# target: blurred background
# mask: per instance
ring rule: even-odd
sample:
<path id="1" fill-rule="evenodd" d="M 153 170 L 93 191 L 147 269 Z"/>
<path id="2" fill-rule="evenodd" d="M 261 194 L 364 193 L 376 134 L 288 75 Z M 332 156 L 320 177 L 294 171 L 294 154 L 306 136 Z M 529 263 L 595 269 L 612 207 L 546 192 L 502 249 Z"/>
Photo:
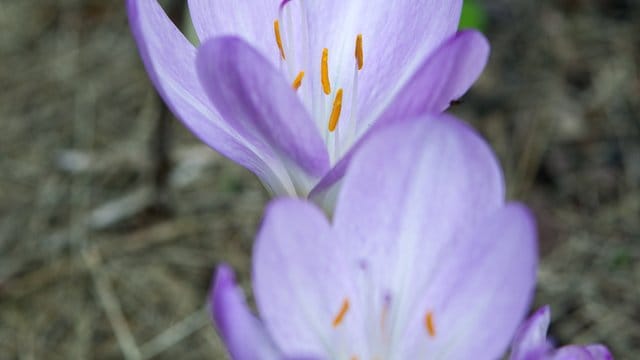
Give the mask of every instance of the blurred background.
<path id="1" fill-rule="evenodd" d="M 123 1 L 85 0 L 0 0 L 0 297 L 0 359 L 224 359 L 224 353 L 204 307 L 213 267 L 222 259 L 232 265 L 247 288 L 251 244 L 268 194 L 251 174 L 202 145 L 161 107 L 143 68 L 128 28 Z M 640 349 L 640 34 L 640 3 L 635 0 L 476 0 L 466 6 L 463 25 L 482 29 L 493 46 L 489 66 L 472 91 L 452 110 L 481 130 L 495 149 L 505 169 L 510 198 L 527 202 L 538 216 L 542 257 L 535 305 L 552 304 L 552 335 L 560 344 L 601 342 L 609 345 L 618 359 L 635 359 Z M 180 18 L 180 5 L 171 12 Z"/>

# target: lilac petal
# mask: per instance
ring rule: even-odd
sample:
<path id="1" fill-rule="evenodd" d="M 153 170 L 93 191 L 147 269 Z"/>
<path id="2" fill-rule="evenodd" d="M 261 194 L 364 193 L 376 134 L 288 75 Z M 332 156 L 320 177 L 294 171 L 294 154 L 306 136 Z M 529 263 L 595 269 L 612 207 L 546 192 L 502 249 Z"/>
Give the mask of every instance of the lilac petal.
<path id="1" fill-rule="evenodd" d="M 285 192 L 288 187 L 286 176 L 282 179 L 282 166 L 269 149 L 257 149 L 221 119 L 217 110 L 213 107 L 199 81 L 195 64 L 196 50 L 172 23 L 156 0 L 127 0 L 127 7 L 130 24 L 145 66 L 156 88 L 173 113 L 197 136 L 206 144 L 254 172 L 275 192 Z"/>
<path id="2" fill-rule="evenodd" d="M 283 359 L 265 330 L 262 323 L 251 314 L 248 308 L 240 289 L 236 284 L 232 270 L 228 266 L 222 265 L 218 267 L 211 295 L 211 310 L 216 327 L 231 356 L 235 360 L 249 360 L 262 359 L 267 360 L 271 359 L 278 360 Z"/>
<path id="3" fill-rule="evenodd" d="M 511 352 L 509 359 L 513 360 L 610 360 L 614 359 L 607 348 L 601 345 L 589 345 L 585 346 L 571 345 L 555 350 L 551 344 L 547 339 L 547 332 L 550 321 L 550 310 L 548 306 L 544 306 L 533 314 L 521 327 L 516 334 L 513 341 Z"/>
<path id="4" fill-rule="evenodd" d="M 535 284 L 537 265 L 537 248 L 535 224 L 528 210 L 520 204 L 510 204 L 486 218 L 474 228 L 466 229 L 453 239 L 441 239 L 440 244 L 426 243 L 423 247 L 439 252 L 436 267 L 430 267 L 424 262 L 424 274 L 430 274 L 428 268 L 433 269 L 432 277 L 424 292 L 419 287 L 415 293 L 416 305 L 409 307 L 414 319 L 406 332 L 409 339 L 407 347 L 411 351 L 401 358 L 415 358 L 418 353 L 424 358 L 479 359 L 497 359 L 503 354 L 522 319 L 531 301 Z M 435 336 L 428 336 L 423 320 L 425 311 L 432 311 L 436 329 Z"/>
<path id="5" fill-rule="evenodd" d="M 408 249 L 416 249 L 411 257 L 419 257 L 421 262 L 428 264 L 435 254 L 421 244 L 442 241 L 451 237 L 458 229 L 473 226 L 478 220 L 502 206 L 504 201 L 504 184 L 500 167 L 489 147 L 471 128 L 449 115 L 429 116 L 389 127 L 371 137 L 354 156 L 342 185 L 335 214 L 336 228 L 346 229 L 353 240 L 369 244 L 383 244 L 406 235 L 403 242 Z M 356 245 L 361 251 L 367 248 Z"/>
<path id="6" fill-rule="evenodd" d="M 613 360 L 613 356 L 606 346 L 605 348 L 605 346 L 598 344 L 594 344 L 592 345 L 588 345 L 584 347 L 591 355 L 593 360 Z"/>
<path id="7" fill-rule="evenodd" d="M 310 48 L 311 60 L 310 69 L 319 69 L 321 49 L 325 47 L 329 49 L 331 68 L 340 70 L 331 72 L 331 81 L 338 86 L 351 83 L 355 64 L 354 55 L 355 39 L 358 34 L 363 34 L 364 66 L 359 75 L 358 115 L 367 118 L 371 112 L 387 101 L 387 97 L 399 88 L 409 77 L 420 63 L 457 30 L 462 4 L 462 0 L 362 0 L 328 0 L 305 2 L 309 8 Z M 349 93 L 349 87 L 345 85 L 345 91 Z"/>
<path id="8" fill-rule="evenodd" d="M 574 345 L 559 348 L 553 355 L 548 357 L 549 360 L 612 360 L 613 358 L 611 354 L 606 347 L 599 345 L 580 346 Z M 535 360 L 539 359 L 531 359 Z"/>
<path id="9" fill-rule="evenodd" d="M 366 144 L 371 138 L 375 138 L 378 132 L 386 130 L 384 126 L 374 126 L 361 137 L 348 151 L 320 180 L 309 193 L 309 198 L 313 200 L 316 204 L 321 204 L 328 209 L 333 209 L 336 202 L 337 196 L 344 176 L 354 156 L 364 144 Z M 390 123 L 425 121 L 437 121 L 437 115 L 409 118 L 403 118 Z"/>
<path id="10" fill-rule="evenodd" d="M 375 123 L 364 126 L 367 131 L 320 181 L 311 192 L 310 197 L 316 201 L 329 204 L 335 202 L 333 198 L 337 184 L 344 175 L 354 153 L 377 131 L 394 122 L 405 121 L 428 113 L 438 113 L 446 109 L 452 100 L 460 98 L 469 88 L 478 77 L 486 64 L 489 52 L 489 46 L 483 35 L 475 31 L 463 31 L 451 38 L 431 55 L 413 75 L 411 80 L 397 93 L 382 115 L 378 118 L 371 118 Z"/>
<path id="11" fill-rule="evenodd" d="M 302 354 L 330 357 L 324 345 L 334 343 L 331 338 L 336 334 L 331 324 L 346 298 L 353 298 L 354 287 L 349 282 L 353 280 L 353 270 L 347 266 L 341 240 L 331 228 L 324 214 L 310 203 L 294 199 L 279 199 L 271 203 L 266 210 L 265 217 L 254 248 L 254 267 L 253 272 L 256 301 L 262 318 L 278 346 L 287 354 Z M 356 322 L 357 311 L 350 311 L 346 318 L 347 322 Z M 356 334 L 350 334 L 350 343 L 359 341 Z"/>
<path id="12" fill-rule="evenodd" d="M 234 129 L 252 142 L 276 149 L 279 155 L 311 176 L 321 176 L 329 169 L 329 160 L 325 145 L 314 123 L 304 106 L 299 100 L 295 92 L 282 76 L 267 60 L 241 39 L 234 37 L 221 37 L 208 40 L 198 49 L 197 64 L 200 79 L 211 100 L 224 118 L 228 120 Z"/>
<path id="13" fill-rule="evenodd" d="M 550 310 L 549 306 L 544 306 L 535 312 L 520 328 L 517 332 L 512 343 L 510 360 L 526 360 L 530 356 L 539 356 L 548 353 L 551 348 L 551 346 L 547 340 L 547 332 L 550 321 Z"/>
<path id="14" fill-rule="evenodd" d="M 459 99 L 471 86 L 479 76 L 487 63 L 490 48 L 487 40 L 480 32 L 468 30 L 458 33 L 439 48 L 425 61 L 406 84 L 396 95 L 379 119 L 375 120 L 375 126 L 383 126 L 397 119 L 413 117 L 427 113 L 440 113 L 449 107 L 451 101 Z"/>
<path id="15" fill-rule="evenodd" d="M 263 55 L 276 64 L 280 55 L 275 40 L 273 28 L 273 23 L 278 17 L 279 0 L 239 1 L 216 0 L 188 0 L 190 13 L 194 27 L 202 43 L 211 38 L 226 35 L 234 35 L 242 38 L 260 51 Z"/>
<path id="16" fill-rule="evenodd" d="M 345 242 L 341 245 L 345 252 L 371 260 L 371 271 L 380 282 L 380 286 L 404 297 L 399 307 L 416 312 L 403 317 L 417 319 L 422 326 L 426 308 L 417 306 L 422 300 L 429 301 L 442 318 L 444 336 L 435 340 L 446 345 L 464 335 L 463 342 L 483 355 L 503 350 L 520 321 L 527 305 L 535 277 L 535 233 L 527 215 L 518 207 L 500 211 L 494 218 L 486 218 L 504 206 L 504 185 L 500 168 L 488 145 L 470 128 L 451 116 L 443 115 L 390 126 L 371 137 L 354 156 L 343 182 L 334 218 L 335 227 L 344 233 Z M 459 288 L 447 288 L 446 277 L 437 285 L 436 274 L 466 274 L 469 283 L 459 279 Z M 485 337 L 492 333 L 481 329 L 489 323 L 495 324 L 496 340 Z M 484 350 L 476 348 L 473 337 L 487 343 Z M 457 319 L 476 319 L 465 327 Z M 424 326 L 422 332 L 408 330 L 407 337 L 424 333 Z M 460 265 L 459 269 L 445 271 L 451 264 Z M 444 358 L 473 358 L 470 354 Z M 465 305 L 477 312 L 464 314 Z M 442 351 L 442 346 L 423 351 Z M 455 325 L 450 332 L 446 329 L 449 322 Z M 502 293 L 501 286 L 508 290 L 509 296 Z M 421 337 L 417 344 L 429 344 Z M 475 268 L 464 265 L 476 261 Z M 417 358 L 406 354 L 400 358 Z"/>

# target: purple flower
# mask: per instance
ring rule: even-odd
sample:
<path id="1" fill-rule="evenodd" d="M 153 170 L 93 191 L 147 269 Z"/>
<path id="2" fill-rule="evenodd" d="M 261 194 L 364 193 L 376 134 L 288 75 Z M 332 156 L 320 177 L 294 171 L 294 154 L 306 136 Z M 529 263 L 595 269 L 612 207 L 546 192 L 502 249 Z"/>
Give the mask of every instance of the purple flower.
<path id="1" fill-rule="evenodd" d="M 238 359 L 497 359 L 505 352 L 530 303 L 537 270 L 537 246 L 534 220 L 524 206 L 505 202 L 505 191 L 501 169 L 487 144 L 466 125 L 446 114 L 387 127 L 370 138 L 355 155 L 343 180 L 334 215 L 330 222 L 315 205 L 300 199 L 277 199 L 268 208 L 253 253 L 253 287 L 260 319 L 251 314 L 229 268 L 223 265 L 218 270 L 212 292 L 212 311 L 216 325 L 232 357 Z"/>
<path id="2" fill-rule="evenodd" d="M 599 344 L 583 346 L 572 345 L 554 349 L 552 344 L 547 338 L 547 332 L 550 321 L 550 310 L 548 306 L 544 306 L 534 313 L 522 326 L 518 331 L 514 339 L 511 352 L 510 360 L 613 360 L 613 357 L 605 346 Z"/>
<path id="3" fill-rule="evenodd" d="M 155 86 L 174 113 L 201 139 L 211 147 L 254 172 L 273 193 L 306 196 L 311 192 L 320 197 L 341 178 L 354 148 L 360 144 L 364 136 L 397 120 L 444 111 L 451 101 L 462 96 L 479 75 L 487 60 L 489 47 L 484 36 L 474 31 L 456 32 L 462 0 L 325 0 L 319 1 L 289 0 L 189 0 L 189 8 L 201 45 L 195 49 L 170 21 L 156 0 L 127 0 L 129 18 L 143 61 Z"/>

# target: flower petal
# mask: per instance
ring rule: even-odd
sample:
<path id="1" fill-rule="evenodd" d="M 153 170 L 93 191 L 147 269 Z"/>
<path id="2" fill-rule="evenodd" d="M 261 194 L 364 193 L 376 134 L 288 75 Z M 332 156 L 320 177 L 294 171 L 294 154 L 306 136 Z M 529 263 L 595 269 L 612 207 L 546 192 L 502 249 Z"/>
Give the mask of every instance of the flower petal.
<path id="1" fill-rule="evenodd" d="M 550 310 L 549 306 L 544 306 L 535 312 L 520 328 L 517 332 L 512 343 L 510 360 L 524 360 L 544 355 L 551 350 L 551 345 L 547 340 L 547 332 L 550 321 Z"/>
<path id="2" fill-rule="evenodd" d="M 278 360 L 283 359 L 265 329 L 262 323 L 251 314 L 248 308 L 240 289 L 236 284 L 232 270 L 226 264 L 218 267 L 211 295 L 211 310 L 216 327 L 231 356 L 235 360 L 249 360 L 262 359 L 267 360 L 271 359 Z"/>
<path id="3" fill-rule="evenodd" d="M 353 286 L 349 286 L 349 281 L 353 280 L 352 272 L 345 260 L 340 238 L 334 233 L 322 212 L 310 203 L 294 199 L 280 199 L 271 203 L 267 209 L 262 227 L 257 238 L 254 250 L 254 267 L 253 272 L 256 301 L 262 318 L 278 346 L 287 354 L 315 355 L 319 357 L 330 357 L 329 350 L 324 346 L 333 343 L 334 330 L 331 323 L 346 299 L 352 298 Z M 356 312 L 350 310 L 344 321 L 355 321 Z M 350 341 L 358 341 L 357 336 L 350 335 Z"/>
<path id="4" fill-rule="evenodd" d="M 355 65 L 354 52 L 356 35 L 363 34 L 364 69 L 359 73 L 358 115 L 365 118 L 382 104 L 406 82 L 419 64 L 457 30 L 463 0 L 354 0 L 350 1 L 336 0 L 322 1 L 305 2 L 309 5 L 310 51 L 313 61 L 310 69 L 319 69 L 319 55 L 322 48 L 327 47 L 331 55 L 332 81 L 338 87 L 350 88 L 346 84 L 351 84 Z"/>
<path id="5" fill-rule="evenodd" d="M 570 345 L 558 349 L 553 356 L 548 357 L 549 360 L 612 360 L 613 357 L 606 347 L 599 345 L 580 346 L 574 345 Z"/>
<path id="6" fill-rule="evenodd" d="M 469 335 L 455 318 L 467 319 L 475 317 L 486 323 L 470 323 L 487 327 L 488 317 L 495 316 L 496 341 L 473 333 L 487 343 L 485 353 L 494 353 L 506 345 L 526 308 L 535 277 L 535 235 L 527 217 L 515 209 L 488 222 L 487 217 L 500 209 L 504 202 L 504 185 L 500 168 L 488 145 L 471 129 L 451 116 L 443 115 L 391 126 L 371 137 L 354 156 L 343 182 L 334 218 L 335 227 L 345 232 L 344 251 L 369 260 L 372 275 L 394 298 L 392 306 L 415 313 L 400 313 L 395 323 L 398 330 L 415 318 L 420 329 L 411 328 L 406 334 L 397 335 L 410 342 L 411 334 L 423 335 L 413 348 L 421 350 L 417 353 L 407 353 L 399 358 L 424 358 L 423 354 L 433 354 L 443 349 L 430 343 L 424 331 L 425 301 L 429 302 L 442 322 L 442 336 L 436 337 L 436 342 L 447 342 L 456 333 Z M 479 307 L 478 312 L 465 315 L 459 307 L 458 299 L 478 299 L 479 303 L 465 303 Z M 514 293 L 502 299 L 491 297 L 500 291 L 501 280 Z M 490 300 L 497 306 L 505 306 L 503 315 L 496 315 L 487 307 Z M 446 277 L 452 280 L 457 273 L 461 275 L 456 288 L 447 287 Z M 477 267 L 462 267 L 473 259 L 479 263 Z M 443 358 L 472 358 L 471 353 L 466 356 L 452 356 Z M 478 249 L 476 243 L 485 244 L 486 250 Z M 499 276 L 502 269 L 511 277 Z M 502 235 L 495 232 L 504 226 Z M 482 284 L 486 285 L 486 293 L 482 293 Z M 485 276 L 476 278 L 474 271 Z M 474 339 L 467 337 L 464 344 Z M 509 258 L 520 262 L 507 262 Z M 498 264 L 485 264 L 494 260 Z M 470 283 L 462 281 L 467 276 Z"/>
<path id="7" fill-rule="evenodd" d="M 430 116 L 389 127 L 371 137 L 354 156 L 342 185 L 334 219 L 337 228 L 346 229 L 359 252 L 367 251 L 367 244 L 393 244 L 388 239 L 402 239 L 403 248 L 407 250 L 409 258 L 398 259 L 398 267 L 412 259 L 429 264 L 436 254 L 422 244 L 438 243 L 450 238 L 460 229 L 472 226 L 483 217 L 498 209 L 504 203 L 504 185 L 501 170 L 488 145 L 469 127 L 450 115 Z"/>
<path id="8" fill-rule="evenodd" d="M 537 246 L 535 224 L 528 210 L 522 205 L 510 204 L 486 218 L 473 229 L 468 229 L 459 234 L 458 242 L 450 240 L 445 246 L 434 277 L 428 286 L 426 292 L 417 292 L 418 304 L 415 308 L 433 312 L 438 333 L 429 339 L 426 331 L 413 338 L 414 342 L 407 344 L 407 349 L 417 352 L 410 352 L 403 358 L 413 358 L 412 353 L 428 358 L 477 359 L 497 359 L 504 353 L 512 337 L 525 314 L 533 295 L 537 266 Z M 418 314 L 406 334 L 418 334 L 424 323 Z"/>
<path id="9" fill-rule="evenodd" d="M 593 360 L 613 360 L 613 356 L 609 350 L 608 349 L 608 348 L 603 345 L 598 344 L 594 344 L 592 345 L 588 345 L 583 347 L 591 354 Z"/>
<path id="10" fill-rule="evenodd" d="M 550 310 L 548 305 L 540 309 L 525 322 L 518 331 L 513 341 L 511 352 L 509 359 L 513 360 L 611 360 L 614 358 L 606 347 L 598 344 L 585 346 L 571 345 L 554 350 L 552 345 L 547 338 L 547 332 L 550 321 Z"/>
<path id="11" fill-rule="evenodd" d="M 196 50 L 172 23 L 156 0 L 127 0 L 127 7 L 130 24 L 143 61 L 151 79 L 159 93 L 172 111 L 190 130 L 204 142 L 224 155 L 253 171 L 276 193 L 293 192 L 291 182 L 279 161 L 270 149 L 257 149 L 222 120 L 217 110 L 213 107 L 199 81 L 195 64 Z"/>
<path id="12" fill-rule="evenodd" d="M 273 23 L 278 17 L 279 0 L 236 1 L 220 0 L 189 0 L 188 3 L 191 17 L 196 31 L 202 43 L 211 38 L 224 35 L 235 35 L 242 38 L 260 51 L 266 57 L 274 63 L 277 63 L 279 55 L 273 32 Z"/>
<path id="13" fill-rule="evenodd" d="M 419 68 L 408 82 L 397 93 L 387 105 L 382 109 L 383 113 L 378 117 L 372 117 L 361 126 L 366 131 L 351 148 L 311 191 L 310 197 L 328 207 L 335 202 L 336 185 L 344 175 L 354 153 L 376 132 L 393 122 L 406 121 L 422 115 L 444 111 L 449 105 L 451 101 L 460 98 L 477 79 L 486 64 L 489 52 L 489 46 L 483 35 L 475 31 L 464 31 L 455 35 L 433 53 Z"/>
<path id="14" fill-rule="evenodd" d="M 418 69 L 386 108 L 380 118 L 374 120 L 376 126 L 383 126 L 397 119 L 413 117 L 427 113 L 438 113 L 447 109 L 452 101 L 460 98 L 478 78 L 487 63 L 490 48 L 486 39 L 480 32 L 469 30 L 458 33 L 436 50 Z M 367 129 L 369 124 L 365 124 Z"/>
<path id="15" fill-rule="evenodd" d="M 236 131 L 261 147 L 271 147 L 291 165 L 296 166 L 311 176 L 321 176 L 328 170 L 329 160 L 326 147 L 313 121 L 296 94 L 278 71 L 262 56 L 244 41 L 236 37 L 221 37 L 208 40 L 198 49 L 197 64 L 201 81 L 211 100 L 223 117 L 229 121 Z"/>

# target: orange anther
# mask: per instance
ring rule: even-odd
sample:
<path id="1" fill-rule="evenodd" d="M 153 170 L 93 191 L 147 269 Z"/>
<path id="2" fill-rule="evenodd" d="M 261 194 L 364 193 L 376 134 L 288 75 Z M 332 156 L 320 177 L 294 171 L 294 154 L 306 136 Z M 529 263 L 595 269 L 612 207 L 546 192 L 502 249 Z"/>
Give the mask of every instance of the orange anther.
<path id="1" fill-rule="evenodd" d="M 275 19 L 274 24 L 274 31 L 277 45 L 279 49 L 280 53 L 281 56 L 283 60 L 286 60 L 286 58 L 283 46 L 280 30 L 279 21 Z"/>
<path id="2" fill-rule="evenodd" d="M 429 336 L 434 337 L 436 336 L 436 330 L 434 320 L 433 312 L 429 311 L 428 311 L 425 316 L 425 327 L 429 335 Z"/>
<path id="3" fill-rule="evenodd" d="M 324 93 L 328 96 L 331 92 L 330 81 L 329 82 L 328 60 L 328 49 L 324 48 L 322 52 L 321 65 L 321 81 Z"/>
<path id="4" fill-rule="evenodd" d="M 298 90 L 301 85 L 302 81 L 304 77 L 305 73 L 304 71 L 300 71 L 294 80 L 292 84 L 292 86 L 294 90 Z"/>
<path id="5" fill-rule="evenodd" d="M 355 53 L 355 57 L 357 61 L 357 64 L 358 70 L 362 70 L 364 62 L 363 47 L 362 34 L 358 34 L 356 40 Z"/>
<path id="6" fill-rule="evenodd" d="M 333 132 L 336 128 L 340 117 L 342 106 L 343 89 L 341 87 L 337 92 L 334 100 L 332 109 L 329 121 L 328 128 L 330 132 Z"/>
<path id="7" fill-rule="evenodd" d="M 335 317 L 332 323 L 332 324 L 334 328 L 339 326 L 342 322 L 343 321 L 345 316 L 349 309 L 350 305 L 349 301 L 346 297 L 343 301 L 342 305 L 338 313 Z"/>

